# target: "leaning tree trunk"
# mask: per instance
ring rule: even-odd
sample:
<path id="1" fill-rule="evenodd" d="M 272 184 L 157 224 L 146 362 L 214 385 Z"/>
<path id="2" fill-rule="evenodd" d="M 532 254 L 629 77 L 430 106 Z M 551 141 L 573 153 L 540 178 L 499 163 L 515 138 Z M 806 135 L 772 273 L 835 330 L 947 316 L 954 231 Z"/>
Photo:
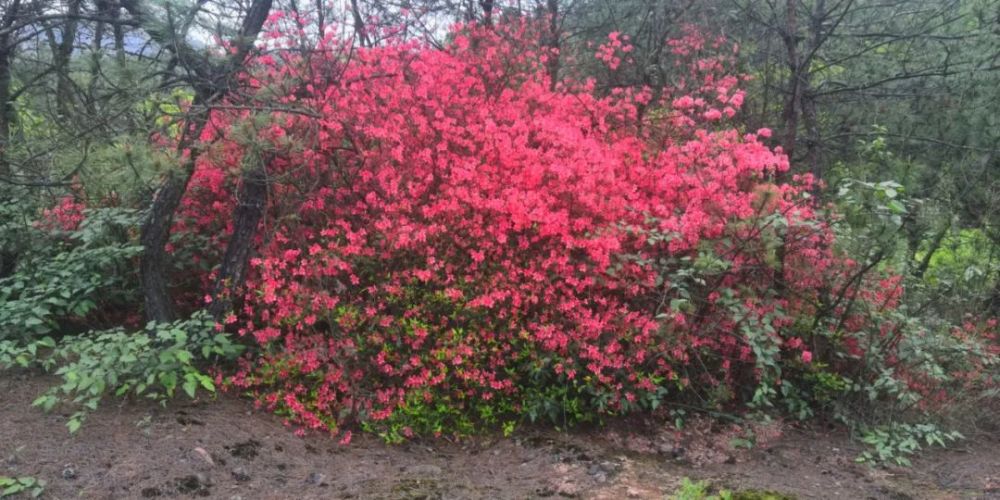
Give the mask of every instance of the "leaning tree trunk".
<path id="1" fill-rule="evenodd" d="M 175 319 L 173 307 L 168 290 L 168 278 L 166 272 L 169 267 L 169 257 L 166 250 L 174 215 L 180 204 L 193 171 L 194 159 L 187 161 L 181 173 L 168 173 L 155 193 L 149 214 L 141 228 L 140 242 L 145 251 L 140 259 L 140 281 L 144 294 L 146 315 L 148 319 L 160 322 L 167 322 Z"/>
<path id="2" fill-rule="evenodd" d="M 141 229 L 140 242 L 145 251 L 140 261 L 140 277 L 145 299 L 145 310 L 148 319 L 160 322 L 166 322 L 174 319 L 173 307 L 168 291 L 168 281 L 165 273 L 169 260 L 165 248 L 168 241 L 174 213 L 178 207 L 186 189 L 189 176 L 185 167 L 185 172 L 177 174 L 171 173 L 164 180 L 156 193 L 148 216 Z"/>
<path id="3" fill-rule="evenodd" d="M 190 180 L 193 175 L 200 152 L 200 148 L 192 146 L 179 171 L 169 171 L 154 194 L 149 213 L 141 226 L 140 239 L 144 252 L 140 259 L 140 281 L 144 294 L 147 319 L 160 322 L 167 322 L 176 319 L 168 290 L 168 281 L 167 273 L 170 261 L 166 249 L 176 211 L 179 207 Z M 208 122 L 208 111 L 203 111 L 190 117 L 186 137 L 198 138 Z M 212 98 L 206 98 L 199 94 L 195 98 L 192 106 L 201 107 Z"/>
<path id="4" fill-rule="evenodd" d="M 250 255 L 255 237 L 266 208 L 268 187 L 267 180 L 267 158 L 260 158 L 260 163 L 246 170 L 241 179 L 241 185 L 234 214 L 234 227 L 213 288 L 212 299 L 209 310 L 213 317 L 220 319 L 231 310 L 235 296 L 245 280 Z"/>
<path id="5" fill-rule="evenodd" d="M 243 20 L 239 34 L 231 41 L 236 50 L 222 64 L 214 64 L 193 49 L 170 27 L 165 27 L 153 18 L 139 0 L 122 0 L 122 6 L 140 23 L 150 36 L 161 45 L 170 49 L 192 77 L 189 82 L 195 90 L 195 98 L 192 107 L 194 114 L 188 118 L 185 135 L 181 140 L 179 150 L 190 149 L 181 169 L 167 174 L 158 188 L 147 216 L 142 226 L 140 239 L 144 252 L 140 259 L 140 277 L 148 319 L 163 322 L 173 320 L 175 316 L 168 283 L 169 256 L 165 253 L 175 213 L 179 207 L 195 168 L 201 148 L 196 144 L 209 118 L 211 106 L 223 100 L 232 90 L 229 86 L 242 66 L 265 22 L 271 9 L 273 0 L 254 0 Z"/>

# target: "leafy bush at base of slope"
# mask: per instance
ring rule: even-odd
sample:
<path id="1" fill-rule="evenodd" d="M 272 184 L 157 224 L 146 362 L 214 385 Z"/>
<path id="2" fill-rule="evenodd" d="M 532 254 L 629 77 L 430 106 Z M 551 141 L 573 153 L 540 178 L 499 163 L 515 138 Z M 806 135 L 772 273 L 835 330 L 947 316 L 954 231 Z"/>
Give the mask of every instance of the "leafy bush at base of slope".
<path id="1" fill-rule="evenodd" d="M 244 347 L 232 342 L 229 335 L 217 331 L 216 324 L 206 312 L 198 312 L 188 319 L 165 324 L 149 323 L 144 330 L 128 332 L 120 328 L 65 337 L 58 342 L 47 337 L 22 347 L 10 341 L 0 341 L 0 368 L 16 364 L 24 367 L 38 366 L 59 376 L 62 384 L 54 386 L 34 401 L 34 405 L 48 411 L 58 404 L 66 404 L 76 409 L 66 424 L 71 432 L 77 431 L 88 413 L 96 409 L 104 397 L 143 397 L 163 402 L 175 396 L 179 389 L 193 399 L 200 389 L 214 394 L 216 388 L 213 378 L 203 372 L 205 366 L 239 357 Z"/>

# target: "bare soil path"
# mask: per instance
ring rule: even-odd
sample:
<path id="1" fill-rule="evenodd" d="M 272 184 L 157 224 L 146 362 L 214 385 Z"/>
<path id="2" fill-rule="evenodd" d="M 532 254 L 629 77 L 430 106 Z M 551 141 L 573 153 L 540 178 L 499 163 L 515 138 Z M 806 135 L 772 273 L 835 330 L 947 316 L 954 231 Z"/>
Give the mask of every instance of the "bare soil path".
<path id="1" fill-rule="evenodd" d="M 53 379 L 24 374 L 0 373 L 0 476 L 33 476 L 47 482 L 44 498 L 155 498 L 290 499 L 361 498 L 387 499 L 506 498 L 666 498 L 684 477 L 707 480 L 717 487 L 775 491 L 793 498 L 896 499 L 1000 498 L 1000 435 L 988 433 L 960 443 L 953 449 L 931 451 L 907 469 L 872 468 L 852 461 L 861 448 L 840 432 L 787 428 L 759 442 L 752 450 L 734 449 L 730 430 L 711 425 L 696 427 L 682 435 L 621 424 L 608 429 L 561 433 L 550 430 L 522 430 L 510 439 L 484 437 L 456 442 L 437 440 L 390 446 L 371 436 L 359 435 L 346 448 L 325 435 L 297 437 L 274 416 L 253 410 L 251 402 L 227 395 L 213 401 L 179 401 L 166 407 L 150 404 L 109 402 L 88 420 L 76 436 L 67 435 L 64 416 L 57 412 L 45 415 L 29 404 Z"/>

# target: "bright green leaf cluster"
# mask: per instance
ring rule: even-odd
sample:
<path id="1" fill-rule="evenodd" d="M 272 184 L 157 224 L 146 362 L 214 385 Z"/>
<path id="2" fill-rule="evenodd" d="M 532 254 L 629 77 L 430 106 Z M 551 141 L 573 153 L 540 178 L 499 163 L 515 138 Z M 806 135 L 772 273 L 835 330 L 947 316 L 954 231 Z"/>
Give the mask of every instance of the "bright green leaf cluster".
<path id="1" fill-rule="evenodd" d="M 0 498 L 5 498 L 24 493 L 28 494 L 33 498 L 39 497 L 44 491 L 46 482 L 33 477 L 27 476 L 16 477 L 0 476 Z"/>

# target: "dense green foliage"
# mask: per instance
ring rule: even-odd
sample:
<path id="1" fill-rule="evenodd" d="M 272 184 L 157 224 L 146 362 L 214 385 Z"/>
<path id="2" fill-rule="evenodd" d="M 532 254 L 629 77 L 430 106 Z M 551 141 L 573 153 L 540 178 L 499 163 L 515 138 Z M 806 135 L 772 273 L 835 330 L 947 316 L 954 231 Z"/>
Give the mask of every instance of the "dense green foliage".
<path id="1" fill-rule="evenodd" d="M 64 217 L 79 217 L 79 222 L 69 222 L 72 226 L 50 228 L 30 227 L 20 231 L 19 240 L 26 247 L 13 272 L 0 279 L 0 341 L 17 340 L 26 341 L 66 330 L 72 326 L 59 322 L 72 317 L 85 317 L 94 310 L 127 303 L 134 294 L 134 284 L 129 285 L 130 263 L 141 250 L 125 233 L 137 223 L 137 211 L 128 209 L 80 209 L 78 214 L 60 214 Z M 77 207 L 69 206 L 68 210 L 73 211 Z"/>

